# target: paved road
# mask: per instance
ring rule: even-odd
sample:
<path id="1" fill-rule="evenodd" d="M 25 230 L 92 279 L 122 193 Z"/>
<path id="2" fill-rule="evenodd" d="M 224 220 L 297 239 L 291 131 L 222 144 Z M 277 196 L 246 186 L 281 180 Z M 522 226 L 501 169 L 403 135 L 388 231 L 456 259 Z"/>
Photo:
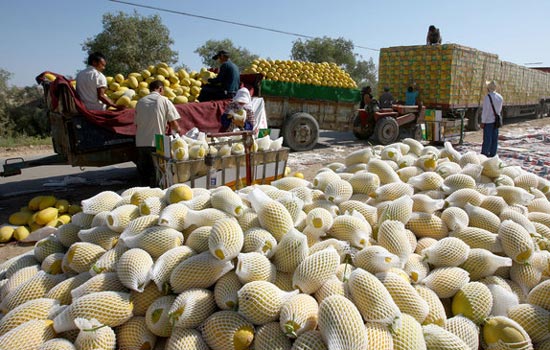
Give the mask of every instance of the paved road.
<path id="1" fill-rule="evenodd" d="M 32 168 L 22 170 L 22 174 L 9 177 L 0 177 L 0 198 L 15 196 L 22 194 L 36 192 L 53 190 L 57 191 L 65 189 L 70 190 L 74 190 L 83 185 L 91 185 L 102 186 L 129 183 L 137 181 L 137 172 L 134 163 L 123 163 L 104 167 L 96 167 L 82 168 L 67 166 L 43 166 Z M 3 165 L 4 159 L 0 159 Z"/>
<path id="2" fill-rule="evenodd" d="M 43 166 L 23 169 L 22 174 L 9 177 L 0 177 L 0 198 L 6 198 L 31 193 L 51 190 L 56 191 L 77 191 L 80 186 L 108 186 L 122 184 L 127 188 L 138 182 L 138 175 L 134 164 L 130 162 L 103 167 L 90 167 L 82 168 L 65 165 Z M 353 137 L 352 133 L 348 133 L 329 131 L 321 131 L 319 142 L 315 150 L 310 152 L 324 152 L 333 145 L 356 145 L 360 143 Z M 39 156 L 31 157 L 24 159 L 29 160 L 51 155 L 53 154 L 44 154 Z M 291 153 L 292 157 L 300 158 L 300 153 Z M 0 158 L 0 164 L 4 164 L 5 158 Z"/>

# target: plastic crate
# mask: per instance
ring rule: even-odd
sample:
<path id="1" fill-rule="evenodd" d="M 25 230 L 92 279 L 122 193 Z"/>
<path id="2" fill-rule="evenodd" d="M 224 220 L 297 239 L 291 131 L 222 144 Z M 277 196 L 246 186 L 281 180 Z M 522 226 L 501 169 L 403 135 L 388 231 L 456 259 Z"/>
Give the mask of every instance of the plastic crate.
<path id="1" fill-rule="evenodd" d="M 153 154 L 154 163 L 159 187 L 166 188 L 177 183 L 184 183 L 190 186 L 210 189 L 220 186 L 228 186 L 234 189 L 239 189 L 247 186 L 247 167 L 250 171 L 250 184 L 266 184 L 283 177 L 287 162 L 289 151 L 288 147 L 279 150 L 250 153 L 250 161 L 248 167 L 245 154 L 180 161 L 166 158 L 158 154 Z"/>

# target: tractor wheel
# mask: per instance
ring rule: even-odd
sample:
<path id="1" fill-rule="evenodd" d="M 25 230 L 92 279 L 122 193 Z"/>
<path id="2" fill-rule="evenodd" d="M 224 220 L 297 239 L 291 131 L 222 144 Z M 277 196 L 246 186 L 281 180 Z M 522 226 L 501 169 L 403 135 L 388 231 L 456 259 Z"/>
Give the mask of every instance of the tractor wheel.
<path id="1" fill-rule="evenodd" d="M 375 125 L 374 130 L 374 134 L 379 144 L 386 145 L 392 143 L 396 141 L 399 135 L 399 126 L 396 119 L 392 117 L 385 117 L 378 120 Z"/>
<path id="2" fill-rule="evenodd" d="M 296 113 L 291 116 L 285 122 L 282 131 L 282 136 L 284 137 L 284 141 L 287 146 L 294 151 L 305 151 L 313 149 L 318 142 L 319 134 L 319 126 L 317 121 L 310 114 L 301 112 L 300 113 Z"/>
<path id="3" fill-rule="evenodd" d="M 361 119 L 359 115 L 358 115 L 354 117 L 353 126 L 353 133 L 356 138 L 360 140 L 367 140 L 372 136 L 373 132 L 373 130 L 372 125 L 368 124 L 364 127 L 361 126 Z"/>

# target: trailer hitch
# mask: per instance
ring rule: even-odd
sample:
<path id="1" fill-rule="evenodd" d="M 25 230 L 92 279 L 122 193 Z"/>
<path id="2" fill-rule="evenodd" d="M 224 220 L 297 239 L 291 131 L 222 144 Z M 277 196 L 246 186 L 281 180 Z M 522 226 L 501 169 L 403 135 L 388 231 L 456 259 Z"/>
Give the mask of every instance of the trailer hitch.
<path id="1" fill-rule="evenodd" d="M 67 164 L 67 160 L 64 156 L 57 154 L 45 157 L 37 159 L 26 161 L 21 157 L 14 157 L 5 159 L 3 166 L 3 171 L 0 172 L 0 177 L 5 177 L 19 175 L 21 174 L 21 169 L 39 166 L 48 165 L 60 165 Z"/>
<path id="2" fill-rule="evenodd" d="M 24 161 L 25 160 L 21 157 L 12 157 L 14 158 L 10 158 L 6 159 L 3 165 L 3 170 L 0 174 L 1 177 L 13 176 L 21 174 L 21 170 L 22 166 L 20 166 Z M 10 161 L 18 161 L 16 162 L 10 163 Z"/>

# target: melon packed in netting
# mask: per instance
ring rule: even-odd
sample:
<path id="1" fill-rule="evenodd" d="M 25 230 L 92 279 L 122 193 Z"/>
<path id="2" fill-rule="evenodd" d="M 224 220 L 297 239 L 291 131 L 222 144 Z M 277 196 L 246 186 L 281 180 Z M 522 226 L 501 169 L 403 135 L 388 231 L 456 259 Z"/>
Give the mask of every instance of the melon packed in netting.
<path id="1" fill-rule="evenodd" d="M 207 138 L 204 132 L 199 132 L 196 138 L 192 138 L 185 135 L 172 137 L 170 143 L 170 156 L 173 160 L 180 161 L 203 159 L 208 155 L 219 158 L 232 155 L 237 156 L 244 155 L 247 151 L 244 142 L 244 137 L 239 135 L 230 137 L 226 136 Z M 267 135 L 259 138 L 255 137 L 248 152 L 260 152 L 277 151 L 282 148 L 283 136 L 273 140 Z M 192 170 L 190 164 L 181 164 L 176 165 L 180 183 L 188 180 L 191 175 L 204 175 L 207 169 L 203 163 L 192 164 Z M 236 167 L 236 160 L 227 159 L 225 163 L 225 167 Z M 194 171 L 193 174 L 189 172 Z"/>
<path id="2" fill-rule="evenodd" d="M 10 259 L 2 264 L 0 338 L 1 349 L 39 349 L 40 344 L 69 348 L 136 349 L 416 349 L 547 349 L 550 343 L 550 224 L 549 181 L 533 173 L 472 152 L 461 154 L 448 145 L 442 150 L 407 139 L 393 145 L 369 147 L 349 155 L 343 163 L 332 163 L 319 170 L 312 181 L 290 177 L 236 191 L 223 187 L 210 190 L 172 187 L 165 190 L 135 187 L 119 193 L 105 191 L 83 201 L 77 231 L 63 229 L 37 243 L 33 252 Z"/>

